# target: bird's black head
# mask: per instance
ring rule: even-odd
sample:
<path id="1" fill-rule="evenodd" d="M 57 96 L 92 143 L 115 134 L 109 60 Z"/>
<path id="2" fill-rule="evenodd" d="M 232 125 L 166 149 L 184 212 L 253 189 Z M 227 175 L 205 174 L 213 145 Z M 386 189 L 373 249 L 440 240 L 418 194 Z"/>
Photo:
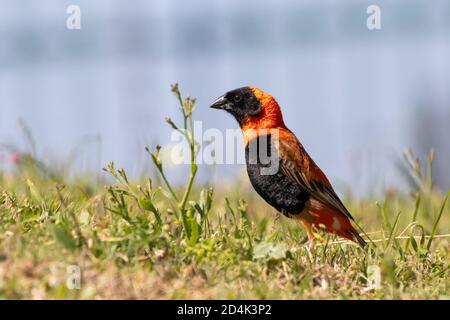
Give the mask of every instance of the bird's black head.
<path id="1" fill-rule="evenodd" d="M 254 116 L 258 115 L 261 111 L 261 103 L 255 95 L 251 87 L 242 87 L 228 92 L 217 99 L 211 106 L 211 108 L 220 109 L 224 110 L 232 114 L 241 125 L 246 117 L 250 116 Z"/>

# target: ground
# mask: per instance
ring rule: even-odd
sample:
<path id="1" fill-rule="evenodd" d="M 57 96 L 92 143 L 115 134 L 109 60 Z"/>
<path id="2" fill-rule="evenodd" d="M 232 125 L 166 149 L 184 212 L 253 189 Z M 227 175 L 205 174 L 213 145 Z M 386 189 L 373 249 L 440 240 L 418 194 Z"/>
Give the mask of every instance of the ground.
<path id="1" fill-rule="evenodd" d="M 305 233 L 300 226 L 286 218 L 275 219 L 275 212 L 255 195 L 248 184 L 240 183 L 215 192 L 192 190 L 192 202 L 187 204 L 186 218 L 178 217 L 172 200 L 161 193 L 149 196 L 146 204 L 144 195 L 137 200 L 133 194 L 140 192 L 136 184 L 129 183 L 131 191 L 121 184 L 107 190 L 84 182 L 60 183 L 37 172 L 26 171 L 0 177 L 0 297 L 8 299 L 107 299 L 114 298 L 137 299 L 405 299 L 430 299 L 449 298 L 450 286 L 449 257 L 449 238 L 445 236 L 450 226 L 448 205 L 443 208 L 445 195 L 438 192 L 403 195 L 393 192 L 386 194 L 382 200 L 370 199 L 359 200 L 348 198 L 345 202 L 357 220 L 365 229 L 374 243 L 367 254 L 354 244 L 329 237 L 328 244 L 319 244 L 311 250 L 301 243 Z M 68 268 L 73 265 L 78 266 L 81 273 L 79 289 L 70 289 L 71 274 Z M 379 271 L 380 285 L 370 286 L 375 280 Z M 435 238 L 429 243 L 434 228 Z M 152 206 L 158 208 L 155 215 Z M 398 212 L 401 216 L 395 224 Z"/>

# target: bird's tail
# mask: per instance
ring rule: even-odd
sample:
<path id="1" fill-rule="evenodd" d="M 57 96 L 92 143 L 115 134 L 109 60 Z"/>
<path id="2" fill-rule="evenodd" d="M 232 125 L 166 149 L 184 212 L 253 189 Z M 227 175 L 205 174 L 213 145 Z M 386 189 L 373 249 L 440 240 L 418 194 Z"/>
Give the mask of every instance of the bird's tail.
<path id="1" fill-rule="evenodd" d="M 362 249 L 365 249 L 367 245 L 366 241 L 362 238 L 352 224 L 348 217 L 344 215 L 339 211 L 333 208 L 325 207 L 313 207 L 309 210 L 311 210 L 315 225 L 324 225 L 327 232 L 338 235 L 339 236 L 358 243 Z"/>
<path id="2" fill-rule="evenodd" d="M 353 227 L 352 229 L 348 230 L 348 232 L 351 236 L 353 241 L 357 242 L 360 246 L 362 249 L 366 249 L 367 243 Z"/>

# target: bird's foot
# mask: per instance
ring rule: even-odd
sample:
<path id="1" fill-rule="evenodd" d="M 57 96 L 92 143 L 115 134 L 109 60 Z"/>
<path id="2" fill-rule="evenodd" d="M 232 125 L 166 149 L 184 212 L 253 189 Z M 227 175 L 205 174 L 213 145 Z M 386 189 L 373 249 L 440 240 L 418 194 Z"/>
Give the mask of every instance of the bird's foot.
<path id="1" fill-rule="evenodd" d="M 320 241 L 323 245 L 324 244 L 328 241 L 327 240 L 318 234 L 314 233 L 314 237 L 310 237 L 306 236 L 301 242 L 301 244 L 303 244 L 307 246 L 310 251 L 314 249 L 315 248 L 316 240 Z"/>
<path id="2" fill-rule="evenodd" d="M 323 237 L 320 235 L 316 233 L 314 233 L 315 239 L 319 240 L 322 244 L 326 244 L 327 242 L 327 240 Z"/>

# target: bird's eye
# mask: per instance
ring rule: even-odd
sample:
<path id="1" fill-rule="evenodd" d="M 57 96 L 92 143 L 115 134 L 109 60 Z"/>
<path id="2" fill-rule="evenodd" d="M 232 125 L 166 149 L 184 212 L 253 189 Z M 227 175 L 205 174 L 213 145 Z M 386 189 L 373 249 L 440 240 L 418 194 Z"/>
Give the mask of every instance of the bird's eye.
<path id="1" fill-rule="evenodd" d="M 242 95 L 238 94 L 237 93 L 234 97 L 234 102 L 236 103 L 240 101 L 241 101 L 242 97 Z"/>

